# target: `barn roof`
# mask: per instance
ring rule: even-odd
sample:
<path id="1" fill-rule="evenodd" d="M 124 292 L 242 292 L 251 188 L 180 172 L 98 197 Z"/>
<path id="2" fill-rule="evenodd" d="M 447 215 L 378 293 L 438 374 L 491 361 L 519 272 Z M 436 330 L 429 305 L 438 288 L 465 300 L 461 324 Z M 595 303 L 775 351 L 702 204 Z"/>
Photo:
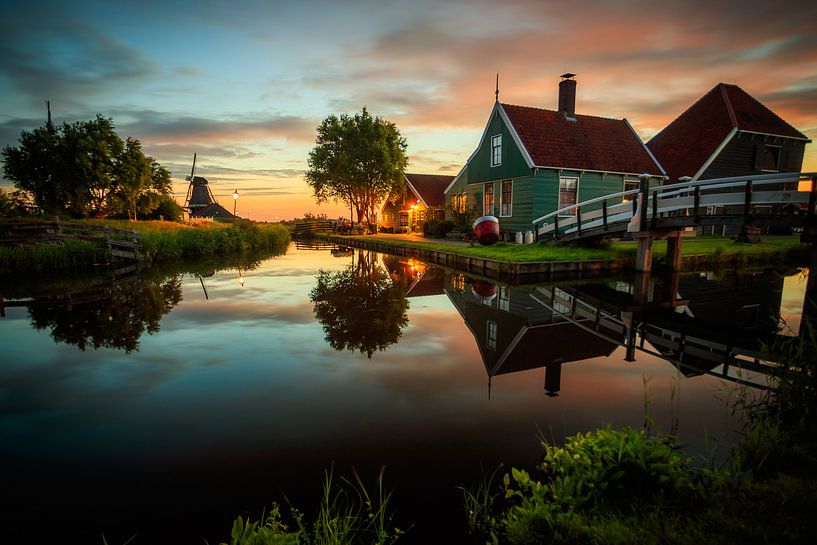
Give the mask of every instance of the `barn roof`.
<path id="1" fill-rule="evenodd" d="M 647 146 L 661 163 L 671 178 L 676 180 L 683 176 L 694 176 L 734 130 L 738 130 L 805 140 L 809 139 L 735 84 L 719 83 L 674 120 L 648 142 Z"/>
<path id="2" fill-rule="evenodd" d="M 614 119 L 578 114 L 570 118 L 556 111 L 502 103 L 501 107 L 530 157 L 534 166 L 635 174 L 647 173 L 662 174 L 661 166 L 654 160 L 626 119 Z"/>
<path id="3" fill-rule="evenodd" d="M 418 197 L 429 207 L 441 207 L 445 204 L 444 192 L 446 188 L 455 176 L 445 175 L 419 174 L 410 174 L 406 173 L 405 177 L 410 186 Z"/>

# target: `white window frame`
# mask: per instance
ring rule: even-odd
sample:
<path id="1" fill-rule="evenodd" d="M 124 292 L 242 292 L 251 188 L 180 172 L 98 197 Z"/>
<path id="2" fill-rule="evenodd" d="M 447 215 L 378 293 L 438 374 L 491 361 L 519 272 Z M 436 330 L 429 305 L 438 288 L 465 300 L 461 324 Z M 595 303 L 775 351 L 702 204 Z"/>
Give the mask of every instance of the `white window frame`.
<path id="1" fill-rule="evenodd" d="M 483 215 L 494 215 L 495 205 L 495 191 L 494 182 L 488 182 L 484 184 L 483 193 Z M 488 192 L 487 188 L 490 186 L 491 188 L 491 208 L 488 212 L 487 205 L 488 207 L 487 200 Z"/>
<path id="2" fill-rule="evenodd" d="M 498 306 L 501 311 L 509 312 L 510 304 L 510 287 L 500 285 L 499 290 L 499 299 Z"/>
<path id="3" fill-rule="evenodd" d="M 640 180 L 632 178 L 625 178 L 623 182 L 623 187 L 622 191 L 627 191 L 627 185 L 635 183 L 636 185 L 635 189 L 640 189 Z M 633 200 L 637 199 L 637 194 L 635 195 L 626 195 L 622 196 L 622 203 L 630 202 Z"/>
<path id="4" fill-rule="evenodd" d="M 496 322 L 488 320 L 487 322 L 486 333 L 486 347 L 492 350 L 496 350 L 497 342 L 498 327 Z"/>
<path id="5" fill-rule="evenodd" d="M 561 201 L 561 186 L 563 180 L 576 180 L 575 201 L 572 203 L 570 203 L 566 206 L 574 205 L 578 203 L 579 192 L 580 176 L 559 176 L 559 185 L 557 189 L 557 211 L 565 207 Z M 575 216 L 575 208 L 573 214 L 560 214 L 560 217 L 571 217 Z"/>
<path id="6" fill-rule="evenodd" d="M 502 162 L 502 133 L 495 135 L 491 136 L 490 142 L 491 144 L 491 156 L 490 161 L 491 167 L 501 166 Z"/>
<path id="7" fill-rule="evenodd" d="M 513 180 L 504 180 L 500 182 L 500 217 L 511 217 L 513 212 L 512 210 L 513 204 Z M 509 204 L 504 202 L 504 183 L 509 183 L 511 188 L 510 195 L 511 195 Z M 507 213 L 505 209 L 507 204 Z"/>

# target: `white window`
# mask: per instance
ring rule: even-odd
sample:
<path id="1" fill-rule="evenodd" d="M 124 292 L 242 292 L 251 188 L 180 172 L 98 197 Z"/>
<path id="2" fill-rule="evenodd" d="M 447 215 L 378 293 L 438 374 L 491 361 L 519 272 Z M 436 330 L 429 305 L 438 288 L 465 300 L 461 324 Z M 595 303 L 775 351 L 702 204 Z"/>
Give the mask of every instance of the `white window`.
<path id="1" fill-rule="evenodd" d="M 561 209 L 573 205 L 577 204 L 577 200 L 579 177 L 559 177 L 559 193 L 557 209 Z M 573 209 L 563 213 L 560 215 L 575 215 L 577 210 Z"/>
<path id="2" fill-rule="evenodd" d="M 489 182 L 484 185 L 484 210 L 483 215 L 493 215 L 494 211 L 494 186 L 493 182 Z"/>
<path id="3" fill-rule="evenodd" d="M 486 344 L 487 348 L 494 350 L 496 349 L 497 339 L 497 326 L 496 322 L 488 321 L 487 324 L 487 331 Z"/>
<path id="4" fill-rule="evenodd" d="M 510 288 L 507 286 L 500 286 L 499 291 L 499 309 L 508 313 L 510 304 Z"/>
<path id="5" fill-rule="evenodd" d="M 502 139 L 502 135 L 498 134 L 491 137 L 491 166 L 493 167 L 501 165 Z"/>
<path id="6" fill-rule="evenodd" d="M 512 216 L 512 204 L 513 184 L 512 180 L 502 181 L 500 200 L 500 213 L 501 217 L 508 217 Z"/>
<path id="7" fill-rule="evenodd" d="M 623 191 L 636 190 L 640 189 L 640 181 L 636 179 L 625 179 Z M 622 198 L 622 202 L 629 202 L 637 198 L 637 194 L 633 194 L 631 195 L 624 195 Z"/>

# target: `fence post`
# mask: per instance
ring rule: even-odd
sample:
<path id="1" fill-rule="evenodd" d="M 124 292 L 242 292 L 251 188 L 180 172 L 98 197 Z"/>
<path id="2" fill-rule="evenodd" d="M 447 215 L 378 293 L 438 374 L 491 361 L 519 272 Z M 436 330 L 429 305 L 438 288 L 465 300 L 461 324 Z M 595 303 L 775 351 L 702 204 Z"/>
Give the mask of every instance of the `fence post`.
<path id="1" fill-rule="evenodd" d="M 694 207 L 693 212 L 695 219 L 695 223 L 700 223 L 700 209 L 701 189 L 699 185 L 696 185 L 694 193 Z"/>
<path id="2" fill-rule="evenodd" d="M 577 207 L 576 210 L 576 214 L 577 232 L 578 236 L 581 236 L 582 231 L 581 226 L 581 207 Z"/>
<path id="3" fill-rule="evenodd" d="M 641 205 L 640 231 L 648 231 L 647 222 L 647 211 L 649 192 L 649 180 L 650 176 L 647 174 L 641 174 L 639 177 L 640 182 L 639 197 Z"/>
<path id="4" fill-rule="evenodd" d="M 603 226 L 605 232 L 608 228 L 608 215 L 607 204 L 606 199 L 602 201 Z"/>
<path id="5" fill-rule="evenodd" d="M 745 190 L 744 213 L 744 218 L 748 220 L 748 219 L 751 214 L 752 192 L 752 180 L 748 180 L 746 183 Z"/>
<path id="6" fill-rule="evenodd" d="M 557 213 L 554 217 L 554 238 L 557 239 L 559 238 L 559 217 Z"/>

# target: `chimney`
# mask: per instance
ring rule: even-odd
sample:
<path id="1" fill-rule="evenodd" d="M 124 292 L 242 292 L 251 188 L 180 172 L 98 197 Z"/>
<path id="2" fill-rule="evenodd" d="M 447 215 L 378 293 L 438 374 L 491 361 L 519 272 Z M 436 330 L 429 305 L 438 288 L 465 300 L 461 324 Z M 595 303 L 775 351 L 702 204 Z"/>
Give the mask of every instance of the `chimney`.
<path id="1" fill-rule="evenodd" d="M 572 79 L 576 75 L 571 73 L 566 73 L 560 76 L 564 79 L 559 82 L 559 87 L 558 108 L 560 113 L 564 114 L 567 119 L 575 119 L 576 80 Z"/>

